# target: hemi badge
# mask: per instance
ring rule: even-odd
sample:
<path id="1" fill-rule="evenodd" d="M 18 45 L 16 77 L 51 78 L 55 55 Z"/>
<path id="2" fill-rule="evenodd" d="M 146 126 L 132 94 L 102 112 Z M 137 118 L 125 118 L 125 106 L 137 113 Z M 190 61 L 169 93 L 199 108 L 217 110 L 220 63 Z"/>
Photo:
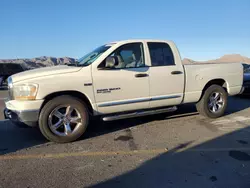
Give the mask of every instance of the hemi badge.
<path id="1" fill-rule="evenodd" d="M 92 86 L 92 83 L 85 83 L 84 86 Z"/>

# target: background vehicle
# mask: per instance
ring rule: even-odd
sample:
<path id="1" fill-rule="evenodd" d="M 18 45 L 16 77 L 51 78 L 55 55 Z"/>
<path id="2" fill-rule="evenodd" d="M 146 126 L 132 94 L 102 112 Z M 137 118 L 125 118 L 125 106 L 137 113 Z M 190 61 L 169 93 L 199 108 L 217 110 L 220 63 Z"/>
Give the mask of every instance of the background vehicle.
<path id="1" fill-rule="evenodd" d="M 244 73 L 244 79 L 243 83 L 244 91 L 242 94 L 245 95 L 245 94 L 249 95 L 250 93 L 250 73 Z"/>
<path id="2" fill-rule="evenodd" d="M 250 65 L 245 63 L 242 64 L 244 69 L 243 82 L 244 91 L 240 94 L 242 95 L 249 95 L 250 93 Z"/>
<path id="3" fill-rule="evenodd" d="M 243 63 L 244 73 L 250 73 L 250 64 L 247 64 Z"/>
<path id="4" fill-rule="evenodd" d="M 217 118 L 223 115 L 227 105 L 227 95 L 238 95 L 242 91 L 243 75 L 243 67 L 241 63 L 237 63 L 227 64 L 223 63 L 217 64 L 211 63 L 205 64 L 183 65 L 177 48 L 173 42 L 160 40 L 128 40 L 126 41 L 114 42 L 99 47 L 82 58 L 75 64 L 37 69 L 13 75 L 8 80 L 10 91 L 10 100 L 6 102 L 5 116 L 15 122 L 22 122 L 30 126 L 36 126 L 38 122 L 42 134 L 48 139 L 55 142 L 68 142 L 73 141 L 80 137 L 85 131 L 89 123 L 89 116 L 100 116 L 104 121 L 108 121 L 166 112 L 175 111 L 177 105 L 188 103 L 195 103 L 200 114 L 210 118 Z"/>
<path id="5" fill-rule="evenodd" d="M 20 64 L 10 63 L 0 63 L 0 87 L 7 86 L 7 78 L 12 75 L 23 71 L 25 70 Z"/>

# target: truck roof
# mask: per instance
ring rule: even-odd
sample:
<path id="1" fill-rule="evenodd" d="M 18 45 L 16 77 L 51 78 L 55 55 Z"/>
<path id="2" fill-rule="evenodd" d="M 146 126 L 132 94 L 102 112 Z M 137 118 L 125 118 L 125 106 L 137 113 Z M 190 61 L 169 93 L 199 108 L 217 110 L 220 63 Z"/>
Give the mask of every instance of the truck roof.
<path id="1" fill-rule="evenodd" d="M 107 43 L 108 44 L 113 44 L 122 43 L 126 43 L 141 42 L 165 42 L 170 43 L 174 42 L 170 40 L 166 40 L 152 39 L 127 39 L 129 40 L 125 40 L 115 41 Z"/>

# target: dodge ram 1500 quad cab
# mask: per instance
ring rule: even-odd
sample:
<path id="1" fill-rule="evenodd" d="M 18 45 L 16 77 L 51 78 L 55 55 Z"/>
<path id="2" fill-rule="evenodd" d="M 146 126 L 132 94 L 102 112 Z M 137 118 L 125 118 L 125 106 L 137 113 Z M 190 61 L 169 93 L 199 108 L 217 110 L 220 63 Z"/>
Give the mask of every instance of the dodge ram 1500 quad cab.
<path id="1" fill-rule="evenodd" d="M 27 71 L 13 75 L 8 78 L 9 98 L 5 103 L 6 107 L 4 111 L 5 117 L 18 124 L 21 122 L 30 126 L 34 126 L 38 125 L 42 133 L 48 140 L 56 142 L 69 142 L 74 141 L 80 137 L 85 132 L 89 122 L 90 116 L 99 116 L 105 121 L 109 121 L 159 113 L 175 111 L 179 105 L 187 103 L 196 103 L 198 112 L 202 115 L 211 118 L 217 118 L 223 115 L 227 105 L 228 96 L 237 95 L 242 91 L 243 75 L 243 67 L 241 63 L 223 64 L 205 64 L 183 65 L 180 55 L 176 46 L 173 42 L 161 40 L 126 40 L 102 45 L 78 60 L 76 64 L 65 65 L 38 69 Z"/>

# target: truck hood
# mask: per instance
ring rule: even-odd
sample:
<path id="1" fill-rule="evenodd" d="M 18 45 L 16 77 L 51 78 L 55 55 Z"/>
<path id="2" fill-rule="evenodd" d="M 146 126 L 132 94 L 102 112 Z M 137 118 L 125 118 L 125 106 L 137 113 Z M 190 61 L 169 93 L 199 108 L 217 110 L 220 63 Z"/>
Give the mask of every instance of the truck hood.
<path id="1" fill-rule="evenodd" d="M 11 76 L 12 78 L 13 83 L 29 79 L 46 76 L 50 75 L 63 74 L 68 73 L 75 72 L 79 71 L 82 67 L 78 67 L 63 65 L 59 65 L 57 66 L 51 67 L 39 68 L 32 70 L 30 70 L 15 74 Z"/>

